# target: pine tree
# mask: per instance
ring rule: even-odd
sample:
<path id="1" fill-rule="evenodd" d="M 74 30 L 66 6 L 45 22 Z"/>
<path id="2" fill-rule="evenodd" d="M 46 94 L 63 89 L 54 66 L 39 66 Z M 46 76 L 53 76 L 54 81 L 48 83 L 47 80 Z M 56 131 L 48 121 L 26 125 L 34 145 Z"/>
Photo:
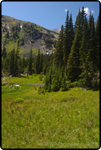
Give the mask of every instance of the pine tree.
<path id="1" fill-rule="evenodd" d="M 80 29 L 81 22 L 80 24 L 80 19 L 81 13 L 79 8 L 78 16 L 77 14 L 75 25 L 75 32 L 76 34 L 77 30 L 81 30 Z"/>
<path id="2" fill-rule="evenodd" d="M 3 59 L 5 59 L 7 54 L 6 51 L 6 49 L 4 45 L 2 55 Z"/>
<path id="3" fill-rule="evenodd" d="M 73 43 L 72 42 L 71 52 L 70 52 L 67 64 L 67 72 L 68 80 L 69 78 L 72 82 L 79 79 L 79 75 L 81 74 L 81 70 L 80 65 L 81 64 L 80 59 L 80 51 L 79 51 L 81 46 L 83 31 L 83 27 L 84 21 L 86 16 L 84 11 L 84 7 L 83 7 L 81 12 L 79 8 L 79 12 L 76 20 L 75 27 L 75 35 Z"/>
<path id="4" fill-rule="evenodd" d="M 40 48 L 38 51 L 38 54 L 36 58 L 35 67 L 36 73 L 39 74 L 40 72 Z"/>
<path id="5" fill-rule="evenodd" d="M 61 29 L 59 35 L 59 37 L 56 45 L 56 49 L 54 53 L 54 64 L 59 65 L 59 63 L 63 64 L 63 35 L 64 29 L 62 24 Z"/>
<path id="6" fill-rule="evenodd" d="M 100 69 L 99 64 L 100 66 L 100 60 L 99 62 L 100 58 L 100 13 L 97 20 L 97 22 L 95 32 L 96 36 L 95 34 L 96 38 L 95 36 L 96 40 L 96 60 L 97 58 L 96 64 L 98 71 Z"/>
<path id="7" fill-rule="evenodd" d="M 40 57 L 40 74 L 42 72 L 43 68 L 43 54 L 41 54 Z"/>
<path id="8" fill-rule="evenodd" d="M 66 66 L 68 56 L 70 52 L 69 45 L 69 33 L 68 35 L 69 31 L 69 11 L 67 11 L 67 15 L 65 25 L 64 35 L 63 48 L 63 57 L 64 65 Z"/>
<path id="9" fill-rule="evenodd" d="M 9 72 L 10 60 L 10 54 L 8 54 L 4 60 L 4 62 L 3 66 L 5 70 Z"/>
<path id="10" fill-rule="evenodd" d="M 19 39 L 17 42 L 17 48 L 15 56 L 15 76 L 18 76 L 19 74 L 19 57 L 20 59 L 19 54 Z"/>
<path id="11" fill-rule="evenodd" d="M 23 54 L 22 63 L 22 73 L 24 73 L 25 65 L 25 59 Z"/>
<path id="12" fill-rule="evenodd" d="M 74 38 L 74 32 L 72 18 L 72 14 L 70 14 L 69 25 L 69 34 L 68 32 L 69 36 L 69 50 L 68 55 L 69 57 L 69 54 L 71 50 L 72 43 Z M 67 58 L 68 60 L 68 56 Z"/>
<path id="13" fill-rule="evenodd" d="M 9 70 L 11 75 L 14 75 L 15 67 L 15 49 L 13 47 L 13 49 L 10 53 L 10 61 Z"/>
<path id="14" fill-rule="evenodd" d="M 93 62 L 93 66 L 94 65 L 92 69 L 96 69 L 96 65 L 95 65 L 97 60 L 96 55 L 96 46 L 95 37 L 95 33 L 94 20 L 93 15 L 91 15 L 89 20 L 92 20 L 91 25 L 89 23 L 89 34 L 90 32 L 89 41 L 88 52 L 87 57 L 88 61 L 89 61 Z"/>
<path id="15" fill-rule="evenodd" d="M 87 80 L 89 80 L 88 71 L 87 56 L 88 50 L 88 45 L 89 41 L 88 36 L 89 31 L 88 28 L 88 22 L 86 17 L 85 15 L 84 25 L 83 23 L 82 30 L 82 40 L 80 48 L 80 52 L 79 50 L 80 54 L 80 67 L 82 71 L 79 77 L 82 79 L 80 79 L 83 86 L 88 85 L 86 84 L 90 81 Z"/>
<path id="16" fill-rule="evenodd" d="M 22 67 L 23 63 L 22 65 L 22 59 L 20 55 L 19 60 L 19 74 L 23 73 L 22 72 Z"/>
<path id="17" fill-rule="evenodd" d="M 80 14 L 78 14 L 77 20 L 78 18 L 76 25 L 76 31 L 73 43 L 71 49 L 71 51 L 68 58 L 67 65 L 67 75 L 68 79 L 72 81 L 72 82 L 76 80 L 78 80 L 79 76 L 79 75 L 81 71 L 79 67 L 80 67 L 80 59 L 79 50 L 81 42 L 80 26 L 80 19 L 79 21 Z"/>
<path id="18" fill-rule="evenodd" d="M 30 76 L 32 73 L 32 48 L 30 51 L 30 54 L 28 66 L 28 72 Z"/>

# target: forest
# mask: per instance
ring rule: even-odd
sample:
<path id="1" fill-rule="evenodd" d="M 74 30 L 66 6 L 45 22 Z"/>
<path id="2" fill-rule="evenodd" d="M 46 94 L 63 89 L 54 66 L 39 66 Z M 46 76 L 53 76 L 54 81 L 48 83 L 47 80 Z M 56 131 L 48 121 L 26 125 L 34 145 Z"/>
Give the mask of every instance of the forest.
<path id="1" fill-rule="evenodd" d="M 94 18 L 92 14 L 90 12 L 89 19 L 87 19 L 87 15 L 84 11 L 84 7 L 83 6 L 81 11 L 79 8 L 78 16 L 77 14 L 75 25 L 73 25 L 72 17 L 71 13 L 69 17 L 69 11 L 67 11 L 67 13 L 65 25 L 61 25 L 61 30 L 59 34 L 58 40 L 56 44 L 56 48 L 54 53 L 50 55 L 44 55 L 40 52 L 40 48 L 38 51 L 38 55 L 37 56 L 33 56 L 32 51 L 32 49 L 30 49 L 30 57 L 28 58 L 24 57 L 19 54 L 19 39 L 17 43 L 17 47 L 15 50 L 15 46 L 9 53 L 5 52 L 7 51 L 4 45 L 3 50 L 1 54 L 2 60 L 1 66 L 2 70 L 2 74 L 6 72 L 9 75 L 21 77 L 21 74 L 27 73 L 27 75 L 38 74 L 40 74 L 40 78 L 43 74 L 46 76 L 44 81 L 45 85 L 43 88 L 40 88 L 40 91 L 44 91 L 43 90 L 48 92 L 61 90 L 64 91 L 68 90 L 69 87 L 73 87 L 77 86 L 80 87 L 84 87 L 88 89 L 92 89 L 96 90 L 99 89 L 99 84 L 100 68 L 99 64 L 100 58 L 100 13 L 99 15 L 95 26 Z M 47 41 L 50 46 L 51 47 L 52 42 L 45 39 L 45 43 Z"/>

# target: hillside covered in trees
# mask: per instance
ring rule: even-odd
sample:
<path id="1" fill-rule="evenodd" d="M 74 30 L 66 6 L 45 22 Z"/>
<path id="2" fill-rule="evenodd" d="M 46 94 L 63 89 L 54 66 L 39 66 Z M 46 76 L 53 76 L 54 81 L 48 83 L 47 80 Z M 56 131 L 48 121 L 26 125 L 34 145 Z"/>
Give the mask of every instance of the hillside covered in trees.
<path id="1" fill-rule="evenodd" d="M 54 54 L 48 55 L 44 55 L 40 52 L 40 48 L 38 51 L 38 55 L 33 57 L 32 52 L 32 48 L 30 48 L 30 54 L 29 58 L 25 58 L 24 56 L 19 55 L 19 48 L 20 38 L 18 41 L 16 51 L 14 47 L 11 52 L 8 54 L 6 52 L 6 48 L 4 47 L 2 54 L 2 69 L 4 72 L 6 71 L 10 74 L 17 76 L 26 71 L 29 74 L 33 74 L 35 73 L 40 74 L 44 73 L 46 75 L 45 82 L 44 80 L 45 84 L 44 90 L 49 92 L 52 91 L 64 90 L 68 90 L 69 87 L 78 86 L 88 88 L 98 89 L 99 87 L 99 76 L 100 66 L 99 68 L 100 54 L 100 13 L 97 20 L 96 26 L 95 28 L 94 22 L 94 18 L 91 12 L 88 20 L 84 11 L 84 7 L 82 7 L 82 12 L 80 9 L 76 19 L 75 25 L 73 25 L 72 19 L 72 15 L 71 13 L 69 17 L 69 11 L 67 11 L 67 15 L 66 19 L 65 26 L 61 25 L 61 30 L 59 34 Z M 51 40 L 49 43 L 51 48 Z M 47 43 L 47 37 L 45 40 Z"/>

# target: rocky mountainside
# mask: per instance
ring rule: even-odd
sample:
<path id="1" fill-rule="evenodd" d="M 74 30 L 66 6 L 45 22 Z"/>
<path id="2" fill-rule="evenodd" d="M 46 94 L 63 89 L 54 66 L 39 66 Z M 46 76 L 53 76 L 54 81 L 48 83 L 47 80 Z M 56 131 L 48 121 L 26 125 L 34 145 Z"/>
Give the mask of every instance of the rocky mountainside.
<path id="1" fill-rule="evenodd" d="M 54 29 L 51 31 L 53 31 L 57 33 L 59 33 L 61 29 Z"/>
<path id="2" fill-rule="evenodd" d="M 17 40 L 19 40 L 20 54 L 24 54 L 27 57 L 29 54 L 30 49 L 32 48 L 33 54 L 36 55 L 38 51 L 39 48 L 40 50 L 40 52 L 44 54 L 49 54 L 54 53 L 55 47 L 56 47 L 56 43 L 58 39 L 58 33 L 55 32 L 51 30 L 49 30 L 38 25 L 34 23 L 22 21 L 11 17 L 2 15 L 1 17 L 2 17 L 2 50 L 5 45 L 7 53 L 10 52 L 15 46 L 15 50 L 16 48 Z"/>

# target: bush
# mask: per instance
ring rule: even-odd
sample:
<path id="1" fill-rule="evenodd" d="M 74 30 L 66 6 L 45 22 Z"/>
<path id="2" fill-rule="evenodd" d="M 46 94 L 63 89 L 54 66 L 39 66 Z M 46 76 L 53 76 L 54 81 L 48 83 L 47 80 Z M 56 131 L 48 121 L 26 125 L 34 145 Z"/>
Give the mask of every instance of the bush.
<path id="1" fill-rule="evenodd" d="M 66 82 L 66 78 L 64 76 L 61 81 L 61 86 L 60 90 L 63 91 L 67 91 L 68 90 Z"/>
<path id="2" fill-rule="evenodd" d="M 38 92 L 38 94 L 45 94 L 45 89 L 43 87 L 39 87 Z"/>
<path id="3" fill-rule="evenodd" d="M 39 77 L 40 81 L 42 81 L 43 77 L 43 75 L 41 73 Z"/>
<path id="4" fill-rule="evenodd" d="M 18 103 L 20 102 L 23 102 L 25 100 L 22 98 L 18 98 L 14 101 Z"/>
<path id="5" fill-rule="evenodd" d="M 98 81 L 97 80 L 95 81 L 92 80 L 91 85 L 92 83 L 92 87 L 90 87 L 94 90 L 99 90 L 100 89 L 100 85 Z"/>
<path id="6" fill-rule="evenodd" d="M 67 84 L 68 89 L 69 88 L 80 87 L 85 87 L 85 82 L 81 80 L 76 81 L 72 82 L 70 80 Z"/>
<path id="7" fill-rule="evenodd" d="M 65 74 L 63 68 L 61 70 L 61 67 L 57 68 L 58 67 L 53 67 L 51 68 L 47 71 L 45 81 L 44 79 L 45 84 L 44 89 L 45 87 L 45 91 L 49 92 L 54 91 L 59 91 L 61 87 L 62 92 L 63 91 L 64 91 L 68 90 L 66 82 L 66 79 Z"/>

